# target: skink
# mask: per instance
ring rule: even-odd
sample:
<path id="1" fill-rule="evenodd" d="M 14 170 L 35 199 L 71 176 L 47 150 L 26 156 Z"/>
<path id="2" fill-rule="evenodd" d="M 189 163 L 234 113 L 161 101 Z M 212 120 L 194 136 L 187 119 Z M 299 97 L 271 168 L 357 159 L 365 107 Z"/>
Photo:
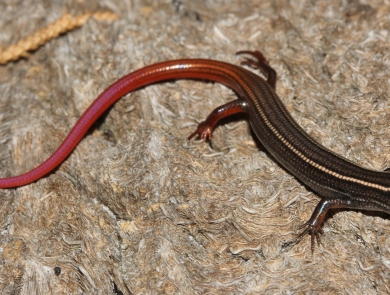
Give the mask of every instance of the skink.
<path id="1" fill-rule="evenodd" d="M 233 89 L 239 98 L 215 109 L 198 127 L 196 131 L 189 136 L 189 140 L 196 135 L 206 141 L 211 139 L 213 129 L 220 119 L 235 113 L 247 113 L 251 127 L 260 141 L 272 156 L 291 173 L 318 194 L 322 198 L 308 222 L 303 225 L 304 229 L 294 242 L 298 243 L 307 233 L 311 236 L 311 249 L 314 250 L 315 240 L 319 243 L 319 235 L 322 231 L 322 223 L 328 210 L 334 208 L 349 208 L 390 212 L 390 174 L 386 172 L 372 171 L 357 165 L 325 148 L 311 138 L 293 119 L 275 92 L 276 74 L 262 54 L 258 51 L 241 51 L 237 53 L 251 55 L 241 63 L 259 69 L 267 80 L 242 67 L 218 61 L 202 59 L 185 59 L 162 62 L 134 71 L 115 82 L 102 93 L 97 98 L 81 117 L 60 146 L 46 161 L 27 173 L 13 177 L 0 179 L 0 188 L 9 188 L 22 186 L 33 182 L 46 175 L 63 162 L 76 146 L 94 122 L 112 105 L 125 94 L 153 83 L 175 79 L 199 79 L 219 82 Z"/>

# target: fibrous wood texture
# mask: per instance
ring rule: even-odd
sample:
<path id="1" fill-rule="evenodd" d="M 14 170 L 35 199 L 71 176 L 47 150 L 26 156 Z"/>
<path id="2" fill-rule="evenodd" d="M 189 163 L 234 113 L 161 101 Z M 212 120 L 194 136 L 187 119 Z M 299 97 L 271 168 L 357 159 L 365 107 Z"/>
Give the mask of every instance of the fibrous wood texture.
<path id="1" fill-rule="evenodd" d="M 174 81 L 147 87 L 124 97 L 95 125 L 64 164 L 45 178 L 21 188 L 0 191 L 0 287 L 2 294 L 320 294 L 389 294 L 390 222 L 387 214 L 354 211 L 339 211 L 328 215 L 321 244 L 311 256 L 309 237 L 290 249 L 285 246 L 298 234 L 298 227 L 307 220 L 319 198 L 275 162 L 255 139 L 247 123 L 237 119 L 217 128 L 211 144 L 185 139 L 213 108 L 235 98 L 235 94 L 224 86 L 198 81 Z M 122 76 L 134 70 L 159 61 L 180 58 L 211 58 L 238 64 L 241 59 L 233 54 L 239 50 L 261 50 L 278 73 L 277 92 L 298 123 L 320 143 L 364 167 L 379 170 L 388 169 L 390 156 L 389 55 L 390 3 L 386 1 L 240 1 L 236 0 L 216 1 L 22 1 L 6 0 L 0 2 L 0 46 L 5 48 L 47 26 L 62 16 L 109 11 L 120 16 L 117 20 L 107 21 L 90 18 L 79 28 L 50 41 L 20 60 L 0 66 L 0 177 L 24 173 L 42 162 L 54 151 L 83 112 L 104 88 Z"/>

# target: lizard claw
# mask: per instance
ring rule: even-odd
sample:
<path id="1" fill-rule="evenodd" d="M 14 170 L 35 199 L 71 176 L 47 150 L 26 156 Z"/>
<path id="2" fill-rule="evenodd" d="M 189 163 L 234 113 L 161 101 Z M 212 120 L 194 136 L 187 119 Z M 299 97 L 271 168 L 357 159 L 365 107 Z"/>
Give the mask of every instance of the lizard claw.
<path id="1" fill-rule="evenodd" d="M 323 230 L 320 225 L 316 224 L 315 219 L 314 222 L 310 220 L 305 223 L 298 228 L 300 229 L 304 229 L 296 238 L 292 243 L 292 245 L 296 245 L 301 242 L 301 241 L 308 233 L 311 237 L 311 251 L 313 255 L 315 248 L 315 242 L 317 241 L 318 246 L 322 245 L 321 241 L 320 234 L 323 235 L 324 234 Z"/>
<path id="2" fill-rule="evenodd" d="M 197 128 L 188 138 L 188 140 L 191 140 L 195 135 L 199 135 L 199 136 L 202 140 L 206 142 L 212 138 L 212 128 L 211 128 L 209 123 L 205 121 L 204 121 L 200 123 Z"/>

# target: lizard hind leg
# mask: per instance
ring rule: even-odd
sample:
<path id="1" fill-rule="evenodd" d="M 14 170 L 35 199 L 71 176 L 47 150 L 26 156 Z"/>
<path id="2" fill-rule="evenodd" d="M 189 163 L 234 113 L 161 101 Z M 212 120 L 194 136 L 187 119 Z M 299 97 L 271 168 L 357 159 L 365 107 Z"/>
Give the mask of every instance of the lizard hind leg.
<path id="1" fill-rule="evenodd" d="M 238 55 L 245 54 L 250 55 L 255 58 L 253 59 L 249 58 L 245 58 L 245 60 L 241 62 L 241 65 L 246 65 L 256 69 L 259 69 L 262 73 L 263 75 L 267 77 L 267 82 L 274 90 L 276 86 L 277 75 L 276 72 L 269 64 L 267 60 L 264 56 L 260 51 L 239 51 L 235 53 Z"/>

